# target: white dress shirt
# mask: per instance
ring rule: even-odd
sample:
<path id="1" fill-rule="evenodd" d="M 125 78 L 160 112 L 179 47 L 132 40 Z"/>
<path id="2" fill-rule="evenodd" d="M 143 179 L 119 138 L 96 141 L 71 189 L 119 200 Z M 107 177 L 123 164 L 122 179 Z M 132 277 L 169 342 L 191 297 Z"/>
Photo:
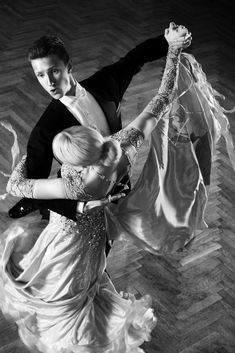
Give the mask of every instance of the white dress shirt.
<path id="1" fill-rule="evenodd" d="M 75 92 L 75 96 L 63 96 L 60 100 L 67 108 L 80 123 L 81 125 L 94 128 L 100 132 L 104 136 L 110 135 L 110 130 L 104 114 L 101 108 L 93 96 L 88 92 L 77 82 L 76 83 Z M 85 203 L 78 201 L 77 206 L 77 212 L 83 213 Z"/>
<path id="2" fill-rule="evenodd" d="M 75 92 L 75 96 L 63 96 L 60 100 L 74 116 L 80 123 L 82 125 L 87 127 L 91 127 L 96 129 L 104 136 L 110 135 L 110 130 L 104 113 L 99 105 L 93 96 L 88 92 L 77 82 L 76 83 Z"/>

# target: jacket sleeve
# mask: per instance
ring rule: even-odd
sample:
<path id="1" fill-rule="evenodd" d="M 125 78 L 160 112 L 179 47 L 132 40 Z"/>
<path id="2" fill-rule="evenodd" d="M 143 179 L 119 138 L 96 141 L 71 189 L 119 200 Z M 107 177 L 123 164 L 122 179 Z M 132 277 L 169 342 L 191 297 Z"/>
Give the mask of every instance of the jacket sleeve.
<path id="1" fill-rule="evenodd" d="M 51 169 L 53 158 L 52 146 L 52 142 L 54 137 L 50 130 L 48 129 L 41 128 L 36 125 L 31 134 L 27 146 L 27 174 L 28 178 L 37 179 L 46 178 L 49 176 Z"/>
<path id="2" fill-rule="evenodd" d="M 55 129 L 49 126 L 45 127 L 41 127 L 40 125 L 36 125 L 31 134 L 28 142 L 27 149 L 27 177 L 34 179 L 47 178 L 50 173 L 53 159 L 52 144 L 53 139 L 57 132 Z M 76 220 L 77 200 L 64 200 L 60 199 L 52 200 L 43 200 L 33 199 L 32 201 L 38 209 L 49 209 L 64 216 L 71 219 Z"/>
<path id="3" fill-rule="evenodd" d="M 143 65 L 148 62 L 151 62 L 167 55 L 168 48 L 168 44 L 163 34 L 157 37 L 149 39 L 142 43 L 138 45 L 118 61 L 115 63 L 105 67 L 100 71 L 101 74 L 108 75 L 111 77 L 115 84 L 118 102 L 116 101 L 117 107 L 124 94 L 134 75 L 139 72 Z"/>
<path id="4" fill-rule="evenodd" d="M 62 199 L 46 200 L 32 199 L 32 201 L 37 208 L 42 209 L 48 209 L 59 214 L 75 221 L 76 221 L 77 203 L 79 201 L 75 200 Z"/>

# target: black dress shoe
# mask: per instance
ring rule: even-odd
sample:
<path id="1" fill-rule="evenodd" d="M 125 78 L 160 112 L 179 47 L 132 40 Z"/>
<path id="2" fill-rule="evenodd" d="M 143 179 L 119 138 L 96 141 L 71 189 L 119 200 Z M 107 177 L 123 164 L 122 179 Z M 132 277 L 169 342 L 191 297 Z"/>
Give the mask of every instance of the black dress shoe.
<path id="1" fill-rule="evenodd" d="M 18 218 L 23 217 L 32 212 L 38 209 L 34 203 L 32 199 L 24 198 L 22 199 L 8 211 L 8 215 L 12 218 Z"/>

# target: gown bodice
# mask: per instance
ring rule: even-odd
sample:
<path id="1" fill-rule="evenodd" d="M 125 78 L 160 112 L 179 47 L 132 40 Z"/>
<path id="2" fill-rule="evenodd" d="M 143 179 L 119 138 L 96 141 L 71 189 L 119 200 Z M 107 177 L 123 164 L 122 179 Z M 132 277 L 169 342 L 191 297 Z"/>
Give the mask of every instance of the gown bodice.
<path id="1" fill-rule="evenodd" d="M 94 167 L 92 166 L 85 168 L 77 168 L 67 164 L 63 164 L 61 170 L 61 175 L 65 186 L 67 197 L 70 199 L 78 199 L 82 201 L 88 201 L 103 198 L 115 187 L 126 174 L 131 172 L 131 167 L 134 163 L 138 151 L 144 139 L 143 134 L 137 129 L 132 128 L 130 129 L 123 129 L 111 136 L 112 139 L 117 140 L 120 144 L 122 151 L 121 157 L 114 167 L 109 167 L 101 166 L 99 170 L 96 173 L 92 186 L 88 185 L 86 182 L 89 178 L 89 174 L 94 172 Z"/>

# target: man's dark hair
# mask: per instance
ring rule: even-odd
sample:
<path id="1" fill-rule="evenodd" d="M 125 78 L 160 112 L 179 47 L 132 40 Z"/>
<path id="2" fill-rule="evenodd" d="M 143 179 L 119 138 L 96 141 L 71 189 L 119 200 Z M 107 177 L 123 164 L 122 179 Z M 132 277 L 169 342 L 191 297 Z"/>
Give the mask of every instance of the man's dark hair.
<path id="1" fill-rule="evenodd" d="M 66 49 L 65 50 L 64 42 L 58 37 L 54 35 L 46 35 L 41 37 L 33 43 L 33 45 L 29 48 L 28 53 L 28 60 L 30 61 L 34 59 L 42 58 L 47 57 L 50 55 L 57 55 L 59 59 L 63 61 L 65 65 L 67 65 L 70 59 L 69 55 Z"/>

